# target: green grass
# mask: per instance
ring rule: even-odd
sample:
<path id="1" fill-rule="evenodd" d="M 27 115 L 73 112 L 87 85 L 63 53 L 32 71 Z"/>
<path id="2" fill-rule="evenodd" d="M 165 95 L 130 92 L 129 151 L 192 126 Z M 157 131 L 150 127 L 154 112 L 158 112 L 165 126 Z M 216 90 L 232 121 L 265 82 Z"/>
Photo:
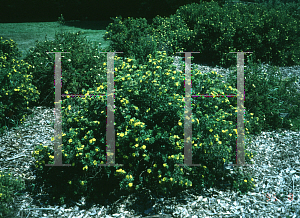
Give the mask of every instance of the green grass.
<path id="1" fill-rule="evenodd" d="M 46 37 L 49 40 L 54 40 L 55 32 L 71 32 L 75 33 L 79 31 L 82 31 L 88 40 L 95 44 L 101 43 L 101 47 L 105 48 L 105 47 L 109 46 L 109 41 L 104 41 L 102 37 L 106 33 L 106 28 L 112 20 L 108 20 L 104 21 L 65 21 L 65 25 L 61 25 L 57 22 L 40 22 L 18 23 L 0 23 L 1 35 L 5 41 L 11 39 L 16 42 L 19 49 L 22 53 L 22 57 L 19 59 L 24 59 L 26 53 L 30 48 L 35 46 L 35 40 L 43 41 Z"/>

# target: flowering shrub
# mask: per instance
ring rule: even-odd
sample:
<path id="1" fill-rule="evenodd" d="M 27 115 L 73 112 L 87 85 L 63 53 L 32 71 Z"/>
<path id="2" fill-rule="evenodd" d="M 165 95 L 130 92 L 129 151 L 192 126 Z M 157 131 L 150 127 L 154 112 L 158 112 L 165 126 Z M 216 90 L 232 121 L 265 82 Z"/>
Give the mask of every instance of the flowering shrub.
<path id="1" fill-rule="evenodd" d="M 103 193 L 109 188 L 120 189 L 120 192 L 128 192 L 147 187 L 157 194 L 171 194 L 181 190 L 194 187 L 200 189 L 206 186 L 216 185 L 217 178 L 224 175 L 223 170 L 224 162 L 235 160 L 236 140 L 236 99 L 224 97 L 215 97 L 218 94 L 236 94 L 236 89 L 220 82 L 218 74 L 214 72 L 203 74 L 197 70 L 192 71 L 194 88 L 192 94 L 209 94 L 215 96 L 204 98 L 195 98 L 192 108 L 193 135 L 192 139 L 193 155 L 193 163 L 201 164 L 201 167 L 180 167 L 175 164 L 182 164 L 184 160 L 184 73 L 175 69 L 172 58 L 167 58 L 165 53 L 158 52 L 155 56 L 148 55 L 148 65 L 138 65 L 136 60 L 128 58 L 124 60 L 119 57 L 115 57 L 115 115 L 115 133 L 116 137 L 115 164 L 125 164 L 121 166 L 99 167 L 98 164 L 106 164 L 106 101 L 105 97 L 88 97 L 89 94 L 105 94 L 107 90 L 107 82 L 97 83 L 87 91 L 82 89 L 85 98 L 65 98 L 62 103 L 62 145 L 63 163 L 70 163 L 73 167 L 62 167 L 63 169 L 56 167 L 44 167 L 44 163 L 53 163 L 53 148 L 46 145 L 37 145 L 33 154 L 36 160 L 36 178 L 44 183 L 47 191 L 60 194 L 64 197 L 75 194 L 80 195 L 85 194 L 92 199 L 93 193 Z M 106 62 L 101 69 L 102 73 L 107 72 Z M 250 154 L 246 150 L 246 162 L 251 159 Z M 109 184 L 109 181 L 113 181 L 109 187 L 98 184 Z M 248 184 L 247 188 L 251 189 L 252 185 Z M 246 129 L 249 123 L 245 123 Z M 239 183 L 244 181 L 235 181 Z"/>
<path id="2" fill-rule="evenodd" d="M 28 73 L 32 66 L 27 63 L 23 61 L 18 61 L 17 59 L 20 55 L 16 43 L 12 40 L 7 40 L 3 41 L 1 36 L 0 43 L 0 109 L 0 133 L 3 133 L 6 128 L 14 126 L 19 122 L 22 123 L 26 118 L 25 112 L 29 112 L 28 107 L 29 103 L 37 101 L 39 97 L 39 93 L 34 85 L 32 85 L 32 75 Z"/>

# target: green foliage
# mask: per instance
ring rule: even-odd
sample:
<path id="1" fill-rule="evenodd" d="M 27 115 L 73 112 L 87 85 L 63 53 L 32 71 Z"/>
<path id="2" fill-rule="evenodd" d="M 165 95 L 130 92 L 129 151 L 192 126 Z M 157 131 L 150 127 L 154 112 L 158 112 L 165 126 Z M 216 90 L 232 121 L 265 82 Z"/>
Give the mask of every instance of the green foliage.
<path id="1" fill-rule="evenodd" d="M 203 49 L 202 42 L 198 43 L 196 49 L 192 46 L 195 45 L 193 36 L 194 36 L 193 32 L 189 29 L 187 24 L 178 16 L 171 15 L 169 18 L 163 18 L 159 16 L 155 17 L 151 25 L 152 31 L 155 38 L 156 42 L 162 41 L 166 45 L 166 49 L 161 49 L 166 51 L 170 57 L 174 55 L 178 56 L 181 55 L 175 52 L 180 52 L 184 51 L 183 46 L 186 51 L 202 51 Z"/>
<path id="2" fill-rule="evenodd" d="M 66 98 L 62 103 L 62 152 L 63 162 L 73 166 L 60 169 L 56 167 L 45 167 L 44 164 L 53 163 L 54 157 L 53 149 L 46 145 L 37 145 L 33 154 L 36 161 L 36 177 L 47 192 L 54 194 L 56 199 L 66 199 L 70 196 L 77 196 L 84 195 L 91 199 L 96 196 L 92 193 L 104 193 L 108 187 L 103 185 L 105 182 L 115 189 L 120 189 L 119 193 L 125 193 L 147 187 L 157 194 L 174 194 L 187 188 L 201 189 L 205 186 L 212 186 L 218 184 L 217 180 L 223 176 L 224 161 L 235 161 L 236 136 L 235 121 L 236 99 L 224 97 L 197 98 L 192 106 L 193 135 L 192 139 L 193 155 L 193 162 L 203 166 L 193 167 L 194 175 L 189 174 L 193 168 L 176 166 L 183 163 L 184 135 L 184 73 L 175 69 L 172 58 L 167 58 L 165 53 L 157 53 L 154 57 L 148 55 L 148 65 L 138 65 L 135 59 L 115 57 L 115 129 L 116 140 L 115 163 L 125 166 L 104 167 L 100 169 L 97 165 L 106 163 L 106 101 L 105 97 Z M 192 71 L 194 85 L 201 83 L 192 93 L 218 95 L 236 93 L 236 89 L 221 82 L 218 75 L 214 72 L 203 74 L 198 71 Z M 105 94 L 107 89 L 107 82 L 93 84 L 88 91 L 83 90 L 84 95 L 95 94 Z M 104 63 L 101 73 L 107 72 L 106 63 Z M 249 182 L 247 190 L 252 188 Z M 246 156 L 246 162 L 251 159 Z M 245 123 L 246 129 L 249 123 Z"/>
<path id="3" fill-rule="evenodd" d="M 170 18 L 163 18 L 158 16 L 153 19 L 151 25 L 148 25 L 146 19 L 135 19 L 129 18 L 122 21 L 122 17 L 112 18 L 115 21 L 107 27 L 107 31 L 103 38 L 111 41 L 110 50 L 124 51 L 124 56 L 136 59 L 139 64 L 145 64 L 148 54 L 155 55 L 155 51 L 166 51 L 170 56 L 177 55 L 176 52 L 183 52 L 183 46 L 189 50 L 195 49 L 192 46 L 194 41 L 192 40 L 193 34 L 188 28 L 186 24 L 178 16 L 171 15 Z M 200 43 L 197 47 L 200 50 L 202 50 Z"/>
<path id="4" fill-rule="evenodd" d="M 0 171 L 0 217 L 6 217 L 4 218 L 11 217 L 15 217 L 14 211 L 15 209 L 13 205 L 13 201 L 15 196 L 17 195 L 19 191 L 21 191 L 25 189 L 25 185 L 23 181 L 19 178 L 16 178 L 12 176 L 8 171 L 8 173 Z"/>
<path id="5" fill-rule="evenodd" d="M 2 132 L 9 127 L 14 126 L 21 120 L 21 124 L 25 119 L 26 115 L 24 115 L 28 108 L 29 103 L 36 101 L 39 97 L 36 88 L 32 83 L 32 75 L 30 75 L 29 71 L 32 66 L 27 63 L 23 61 L 18 61 L 19 53 L 16 43 L 12 40 L 3 41 L 1 36 L 0 43 L 0 108 L 0 133 L 4 133 Z"/>
<path id="6" fill-rule="evenodd" d="M 122 21 L 122 17 L 112 18 L 115 21 L 107 27 L 107 32 L 104 37 L 105 40 L 112 40 L 111 49 L 118 51 L 124 51 L 124 56 L 137 59 L 140 63 L 144 63 L 148 53 L 153 55 L 157 51 L 167 51 L 168 55 L 179 55 L 175 52 L 190 51 L 197 51 L 201 54 L 194 54 L 194 62 L 212 65 L 219 65 L 227 68 L 236 65 L 236 55 L 228 53 L 230 52 L 245 51 L 251 51 L 254 53 L 245 55 L 254 56 L 254 60 L 267 62 L 271 61 L 274 65 L 287 66 L 300 63 L 299 51 L 297 49 L 299 46 L 299 33 L 300 26 L 297 20 L 298 14 L 294 12 L 300 5 L 292 4 L 287 4 L 286 8 L 281 5 L 269 7 L 269 6 L 254 4 L 246 5 L 242 4 L 228 5 L 221 7 L 215 2 L 201 2 L 197 4 L 193 3 L 182 6 L 177 10 L 175 14 L 165 18 L 158 16 L 152 20 L 151 25 L 147 25 L 147 21 L 141 18 L 137 19 L 128 18 Z M 276 22 L 269 18 L 272 17 L 277 17 Z"/>
<path id="7" fill-rule="evenodd" d="M 151 54 L 154 55 L 157 45 L 155 45 L 153 38 L 151 35 L 151 30 L 147 24 L 147 20 L 143 18 L 135 19 L 129 18 L 122 21 L 122 17 L 118 17 L 114 18 L 110 18 L 115 22 L 110 24 L 106 29 L 107 31 L 102 38 L 105 40 L 110 40 L 110 50 L 125 52 L 122 54 L 126 57 L 136 58 L 139 63 L 145 62 L 147 55 Z"/>
<path id="8" fill-rule="evenodd" d="M 67 33 L 56 33 L 54 42 L 47 40 L 43 42 L 37 41 L 35 47 L 31 49 L 24 60 L 32 65 L 34 67 L 29 71 L 33 76 L 33 83 L 38 89 L 40 93 L 40 101 L 29 106 L 39 106 L 41 105 L 50 107 L 54 107 L 55 91 L 53 86 L 55 63 L 55 55 L 52 53 L 48 54 L 45 52 L 71 52 L 69 53 L 62 53 L 61 63 L 62 73 L 62 93 L 67 90 L 72 94 L 81 94 L 80 91 L 83 88 L 87 89 L 92 86 L 93 83 L 98 82 L 98 83 L 102 80 L 106 80 L 106 74 L 99 75 L 99 67 L 105 59 L 105 55 L 100 55 L 98 51 L 83 37 L 81 32 L 73 33 Z"/>
<path id="9" fill-rule="evenodd" d="M 62 16 L 58 17 L 58 22 L 60 25 L 64 25 L 65 24 L 65 20 L 62 14 L 60 15 Z"/>
<path id="10" fill-rule="evenodd" d="M 199 60 L 213 64 L 219 64 L 227 68 L 236 65 L 236 58 L 228 52 L 241 51 L 250 51 L 254 52 L 255 60 L 270 61 L 275 65 L 286 65 L 288 66 L 299 63 L 300 59 L 297 49 L 299 46 L 299 23 L 297 20 L 297 13 L 293 12 L 300 6 L 295 4 L 288 5 L 287 9 L 281 4 L 275 7 L 254 4 L 244 5 L 245 4 L 224 5 L 224 7 L 220 7 L 215 3 L 200 2 L 198 5 L 194 3 L 180 7 L 177 11 L 175 15 L 179 16 L 187 23 L 188 27 L 194 31 L 195 49 L 198 44 L 202 44 L 204 53 L 199 56 Z"/>
<path id="11" fill-rule="evenodd" d="M 265 72 L 260 69 L 261 64 L 253 63 L 251 59 L 249 64 L 244 68 L 245 88 L 245 102 L 244 104 L 248 111 L 249 111 L 255 115 L 255 120 L 250 120 L 250 134 L 258 134 L 262 131 L 269 130 L 274 130 L 280 128 L 290 129 L 292 126 L 292 120 L 298 117 L 299 118 L 300 99 L 300 94 L 294 83 L 300 79 L 295 76 L 284 79 L 282 79 L 282 75 L 278 68 L 269 66 L 267 68 Z M 229 83 L 235 88 L 237 84 L 237 69 L 233 68 L 231 71 Z M 289 113 L 289 119 L 284 119 L 280 117 L 280 113 Z"/>

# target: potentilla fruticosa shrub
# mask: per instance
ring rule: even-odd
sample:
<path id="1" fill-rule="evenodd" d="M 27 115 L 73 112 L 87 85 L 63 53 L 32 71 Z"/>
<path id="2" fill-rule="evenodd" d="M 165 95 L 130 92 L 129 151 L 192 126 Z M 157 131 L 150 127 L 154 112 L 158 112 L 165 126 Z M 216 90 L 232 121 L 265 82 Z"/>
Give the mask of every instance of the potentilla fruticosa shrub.
<path id="1" fill-rule="evenodd" d="M 296 87 L 295 82 L 299 81 L 300 77 L 295 75 L 291 77 L 283 79 L 282 74 L 278 67 L 267 65 L 263 71 L 260 64 L 253 63 L 252 59 L 250 59 L 249 64 L 244 68 L 245 88 L 245 100 L 244 104 L 248 111 L 256 116 L 255 120 L 250 120 L 251 125 L 250 130 L 250 134 L 259 134 L 263 131 L 271 130 L 275 130 L 279 128 L 291 129 L 292 119 L 299 117 L 299 109 L 297 113 L 296 108 L 300 108 L 299 99 L 300 94 Z M 231 69 L 228 83 L 235 87 L 236 87 L 237 75 L 237 70 L 236 67 Z M 285 119 L 279 116 L 282 113 L 289 113 L 289 119 Z"/>
<path id="2" fill-rule="evenodd" d="M 124 56 L 137 59 L 142 64 L 149 53 L 153 55 L 157 51 L 166 51 L 169 56 L 180 55 L 175 52 L 189 51 L 196 51 L 201 53 L 195 55 L 194 63 L 217 65 L 227 68 L 236 65 L 236 56 L 228 52 L 245 51 L 252 51 L 255 60 L 265 62 L 272 61 L 273 64 L 280 65 L 292 65 L 300 61 L 297 49 L 299 42 L 299 23 L 294 16 L 289 16 L 291 9 L 286 9 L 282 6 L 270 9 L 263 5 L 252 4 L 254 5 L 235 4 L 231 7 L 227 6 L 221 7 L 215 2 L 202 2 L 184 5 L 180 7 L 175 14 L 164 18 L 157 16 L 153 20 L 150 26 L 145 19 L 135 19 L 129 18 L 122 21 L 122 17 L 110 18 L 115 21 L 107 27 L 107 31 L 103 38 L 106 40 L 111 40 L 111 50 L 124 51 Z M 278 22 L 268 19 L 271 17 L 278 17 Z"/>
<path id="3" fill-rule="evenodd" d="M 172 15 L 169 17 L 163 18 L 157 15 L 153 20 L 150 26 L 145 19 L 141 19 L 125 18 L 123 22 L 122 17 L 110 18 L 115 21 L 107 27 L 107 31 L 103 37 L 104 40 L 110 40 L 110 50 L 123 51 L 125 57 L 133 58 L 137 60 L 139 64 L 146 64 L 148 54 L 155 55 L 156 51 L 166 51 L 169 56 L 176 55 L 178 56 L 177 52 L 183 51 L 182 46 L 184 45 L 189 50 L 194 49 L 192 41 L 192 32 L 190 32 L 185 23 L 178 17 Z M 197 45 L 197 49 L 201 49 L 201 45 Z"/>
<path id="4" fill-rule="evenodd" d="M 60 81 L 62 85 L 62 93 L 67 90 L 73 94 L 81 94 L 80 92 L 83 88 L 87 89 L 92 86 L 92 84 L 96 82 L 100 83 L 102 80 L 106 80 L 106 75 L 99 75 L 99 67 L 103 61 L 107 59 L 105 54 L 100 54 L 95 45 L 94 46 L 82 36 L 82 32 L 74 33 L 69 32 L 61 33 L 56 33 L 54 41 L 47 40 L 42 42 L 37 41 L 35 47 L 30 49 L 24 60 L 32 65 L 30 72 L 33 76 L 33 83 L 38 89 L 40 93 L 40 101 L 33 105 L 38 106 L 42 105 L 50 107 L 54 107 L 54 101 L 55 97 L 54 92 L 54 81 L 55 55 L 52 53 L 48 54 L 45 52 L 71 52 L 69 53 L 62 53 L 61 63 L 62 73 L 62 80 Z"/>
<path id="5" fill-rule="evenodd" d="M 194 43 L 194 51 L 198 51 L 197 44 L 202 44 L 203 48 L 203 54 L 195 56 L 196 60 L 227 68 L 236 65 L 236 57 L 228 52 L 245 51 L 249 51 L 254 52 L 254 57 L 256 61 L 267 62 L 271 61 L 274 65 L 283 66 L 299 65 L 300 58 L 298 50 L 299 44 L 299 22 L 296 16 L 291 11 L 291 6 L 287 9 L 281 4 L 275 7 L 256 4 L 251 4 L 247 5 L 241 4 L 227 5 L 220 7 L 216 2 L 201 2 L 182 6 L 176 12 L 175 16 L 179 16 L 188 26 L 193 32 L 194 36 L 190 38 Z"/>
<path id="6" fill-rule="evenodd" d="M 7 40 L 3 41 L 1 36 L 0 41 L 0 108 L 0 134 L 4 132 L 4 130 L 17 125 L 23 122 L 26 118 L 26 114 L 28 115 L 29 104 L 38 100 L 39 96 L 39 93 L 36 87 L 33 85 L 32 76 L 29 72 L 32 66 L 29 64 L 21 60 L 19 62 L 18 58 L 20 54 L 18 50 L 17 45 L 13 40 Z"/>
<path id="7" fill-rule="evenodd" d="M 109 47 L 111 51 L 122 51 L 124 56 L 124 57 L 128 57 L 133 58 L 137 60 L 139 64 L 145 63 L 148 55 L 150 54 L 154 55 L 157 50 L 159 46 L 155 40 L 152 31 L 145 18 L 140 18 L 134 19 L 129 17 L 128 20 L 126 17 L 123 22 L 122 16 L 114 18 L 110 18 L 115 22 L 109 24 L 106 29 L 106 32 L 103 37 L 104 40 L 109 40 L 110 44 Z"/>
<path id="8" fill-rule="evenodd" d="M 234 94 L 238 93 L 233 87 L 219 81 L 221 76 L 214 72 L 204 74 L 196 70 L 192 70 L 193 94 L 207 94 L 215 96 L 209 97 L 195 98 L 192 104 L 193 135 L 192 139 L 193 155 L 193 163 L 201 164 L 201 167 L 181 167 L 174 164 L 182 164 L 184 160 L 184 84 L 185 74 L 181 71 L 177 71 L 171 58 L 159 52 L 154 56 L 148 55 L 148 64 L 138 66 L 135 59 L 115 57 L 114 79 L 115 97 L 115 135 L 116 139 L 115 164 L 124 164 L 124 166 L 101 167 L 97 164 L 106 164 L 106 97 L 65 98 L 62 102 L 62 151 L 63 163 L 71 164 L 71 167 L 44 167 L 45 163 L 53 163 L 54 157 L 53 145 L 37 144 L 33 155 L 36 160 L 36 177 L 44 186 L 43 190 L 52 194 L 56 193 L 55 198 L 63 202 L 68 196 L 83 195 L 90 199 L 103 193 L 110 188 L 117 189 L 119 193 L 137 191 L 144 187 L 149 187 L 155 194 L 171 195 L 187 188 L 199 188 L 217 185 L 222 177 L 226 177 L 223 172 L 224 162 L 236 161 L 236 99 L 232 97 L 215 97 L 217 94 Z M 86 95 L 93 94 L 107 94 L 107 82 L 100 83 L 95 83 L 93 88 L 81 91 Z M 243 191 L 250 190 L 253 186 L 253 179 L 248 175 L 235 182 L 244 186 Z M 253 155 L 245 149 L 245 159 L 248 164 Z M 101 74 L 107 72 L 107 63 L 102 63 Z M 248 123 L 245 122 L 246 136 L 248 133 Z M 246 112 L 247 117 L 254 118 Z"/>

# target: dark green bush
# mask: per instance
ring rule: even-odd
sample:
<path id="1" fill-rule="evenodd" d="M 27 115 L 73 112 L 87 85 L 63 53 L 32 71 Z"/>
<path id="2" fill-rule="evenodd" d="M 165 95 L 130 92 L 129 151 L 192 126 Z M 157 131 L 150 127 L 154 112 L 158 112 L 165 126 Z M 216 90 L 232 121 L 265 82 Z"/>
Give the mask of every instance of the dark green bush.
<path id="1" fill-rule="evenodd" d="M 181 19 L 180 17 L 172 15 L 170 17 L 164 18 L 157 16 L 152 20 L 151 25 L 147 25 L 147 21 L 144 19 L 135 19 L 129 18 L 122 21 L 122 17 L 112 18 L 115 21 L 107 27 L 107 31 L 103 38 L 112 41 L 110 47 L 111 50 L 120 51 L 124 51 L 124 56 L 136 59 L 139 64 L 145 64 L 148 54 L 155 55 L 155 51 L 166 51 L 169 56 L 176 55 L 181 55 L 175 52 L 183 52 L 183 45 L 188 51 L 197 50 L 203 51 L 201 43 L 197 44 L 196 50 L 193 46 L 195 44 L 193 40 L 194 34 Z"/>
<path id="2" fill-rule="evenodd" d="M 18 61 L 17 59 L 20 55 L 16 43 L 12 40 L 3 41 L 1 36 L 0 43 L 0 83 L 1 87 L 0 92 L 0 134 L 4 132 L 4 130 L 10 127 L 16 126 L 18 122 L 22 123 L 26 118 L 26 113 L 29 113 L 28 108 L 29 104 L 33 102 L 38 100 L 39 94 L 34 85 L 32 85 L 32 76 L 28 72 L 32 66 L 27 63 L 23 61 Z"/>
<path id="3" fill-rule="evenodd" d="M 157 45 L 154 43 L 151 31 L 146 19 L 142 18 L 136 19 L 129 18 L 122 21 L 122 17 L 117 17 L 115 18 L 110 18 L 115 22 L 110 24 L 106 29 L 107 31 L 103 37 L 104 40 L 110 40 L 110 50 L 121 51 L 125 57 L 131 57 L 136 59 L 141 64 L 146 61 L 147 55 L 155 53 Z"/>
<path id="4" fill-rule="evenodd" d="M 298 49 L 299 45 L 299 24 L 296 13 L 290 12 L 296 9 L 300 5 L 289 5 L 287 10 L 282 4 L 275 7 L 255 4 L 244 5 L 244 4 L 225 5 L 221 8 L 215 3 L 200 2 L 199 4 L 194 3 L 189 5 L 182 6 L 177 10 L 175 15 L 179 16 L 187 23 L 188 27 L 194 31 L 195 49 L 198 44 L 202 44 L 204 53 L 199 56 L 200 61 L 212 63 L 209 65 L 219 65 L 227 68 L 236 65 L 236 58 L 228 52 L 235 51 L 253 51 L 254 60 L 265 62 L 271 61 L 275 65 L 281 66 L 286 65 L 300 64 L 300 57 Z M 195 55 L 195 62 L 198 58 Z"/>
<path id="5" fill-rule="evenodd" d="M 69 53 L 62 53 L 61 63 L 62 71 L 62 93 L 67 90 L 72 94 L 81 94 L 80 92 L 83 88 L 87 89 L 92 86 L 93 83 L 105 80 L 106 82 L 106 75 L 99 75 L 99 67 L 107 57 L 99 53 L 96 48 L 89 43 L 82 35 L 81 31 L 77 33 L 56 33 L 54 42 L 47 40 L 43 42 L 36 41 L 36 46 L 29 51 L 24 60 L 32 65 L 34 67 L 29 71 L 33 76 L 33 83 L 38 89 L 40 93 L 40 101 L 29 106 L 41 106 L 54 107 L 54 101 L 55 97 L 54 92 L 55 90 L 53 85 L 54 83 L 55 55 L 52 53 L 48 54 L 45 52 L 71 52 Z"/>
<path id="6" fill-rule="evenodd" d="M 18 192 L 25 190 L 25 185 L 24 180 L 23 182 L 21 178 L 17 178 L 14 176 L 12 176 L 10 172 L 4 172 L 0 171 L 0 217 L 7 218 L 12 217 L 16 217 L 15 210 L 16 209 L 14 204 L 14 197 L 18 194 L 20 194 Z"/>
<path id="7" fill-rule="evenodd" d="M 279 128 L 292 129 L 291 120 L 297 117 L 299 118 L 299 111 L 300 105 L 299 99 L 300 95 L 295 86 L 295 82 L 300 79 L 297 75 L 290 78 L 282 79 L 282 75 L 278 68 L 267 65 L 267 69 L 263 72 L 260 68 L 261 64 L 253 63 L 251 58 L 249 64 L 244 68 L 245 88 L 245 102 L 244 104 L 248 111 L 254 114 L 256 118 L 255 123 L 251 123 L 250 134 L 258 134 L 262 131 L 271 130 L 275 130 Z M 231 69 L 231 71 L 229 83 L 235 88 L 237 84 L 237 70 L 236 67 Z M 280 117 L 280 113 L 289 113 L 289 119 L 283 119 Z M 291 105 L 295 105 L 292 108 Z"/>
<path id="8" fill-rule="evenodd" d="M 205 187 L 217 185 L 218 181 L 224 174 L 223 170 L 224 162 L 235 160 L 236 136 L 235 121 L 236 99 L 224 97 L 204 98 L 198 98 L 192 103 L 193 123 L 193 136 L 192 140 L 193 152 L 193 163 L 203 164 L 199 167 L 178 167 L 174 164 L 183 163 L 184 136 L 184 100 L 184 74 L 175 70 L 172 58 L 167 58 L 165 53 L 159 53 L 154 57 L 148 55 L 148 65 L 138 65 L 136 60 L 128 58 L 124 61 L 118 57 L 115 58 L 115 95 L 116 163 L 125 165 L 121 167 L 100 167 L 96 165 L 106 163 L 106 97 L 65 98 L 62 103 L 62 123 L 63 163 L 70 163 L 73 167 L 45 167 L 44 164 L 53 163 L 53 147 L 48 145 L 37 145 L 33 154 L 36 160 L 36 177 L 40 184 L 44 184 L 44 189 L 62 202 L 70 196 L 86 196 L 90 199 L 97 197 L 112 188 L 120 193 L 125 193 L 145 187 L 149 188 L 156 194 L 173 194 L 192 186 L 201 189 Z M 219 93 L 236 93 L 235 89 L 220 82 L 219 75 L 213 72 L 204 75 L 198 71 L 192 71 L 193 79 L 193 84 L 202 84 L 193 88 L 193 93 L 217 95 Z M 102 94 L 107 92 L 107 82 L 94 84 L 87 92 L 83 89 L 83 94 Z M 245 178 L 249 181 L 243 191 L 250 190 L 253 186 L 252 181 L 248 176 L 236 182 L 243 185 Z M 246 160 L 248 163 L 252 156 L 246 150 Z M 102 74 L 108 71 L 103 64 Z M 247 119 L 250 115 L 246 111 Z M 111 184 L 110 188 L 105 185 Z M 245 123 L 247 129 L 249 124 Z"/>

